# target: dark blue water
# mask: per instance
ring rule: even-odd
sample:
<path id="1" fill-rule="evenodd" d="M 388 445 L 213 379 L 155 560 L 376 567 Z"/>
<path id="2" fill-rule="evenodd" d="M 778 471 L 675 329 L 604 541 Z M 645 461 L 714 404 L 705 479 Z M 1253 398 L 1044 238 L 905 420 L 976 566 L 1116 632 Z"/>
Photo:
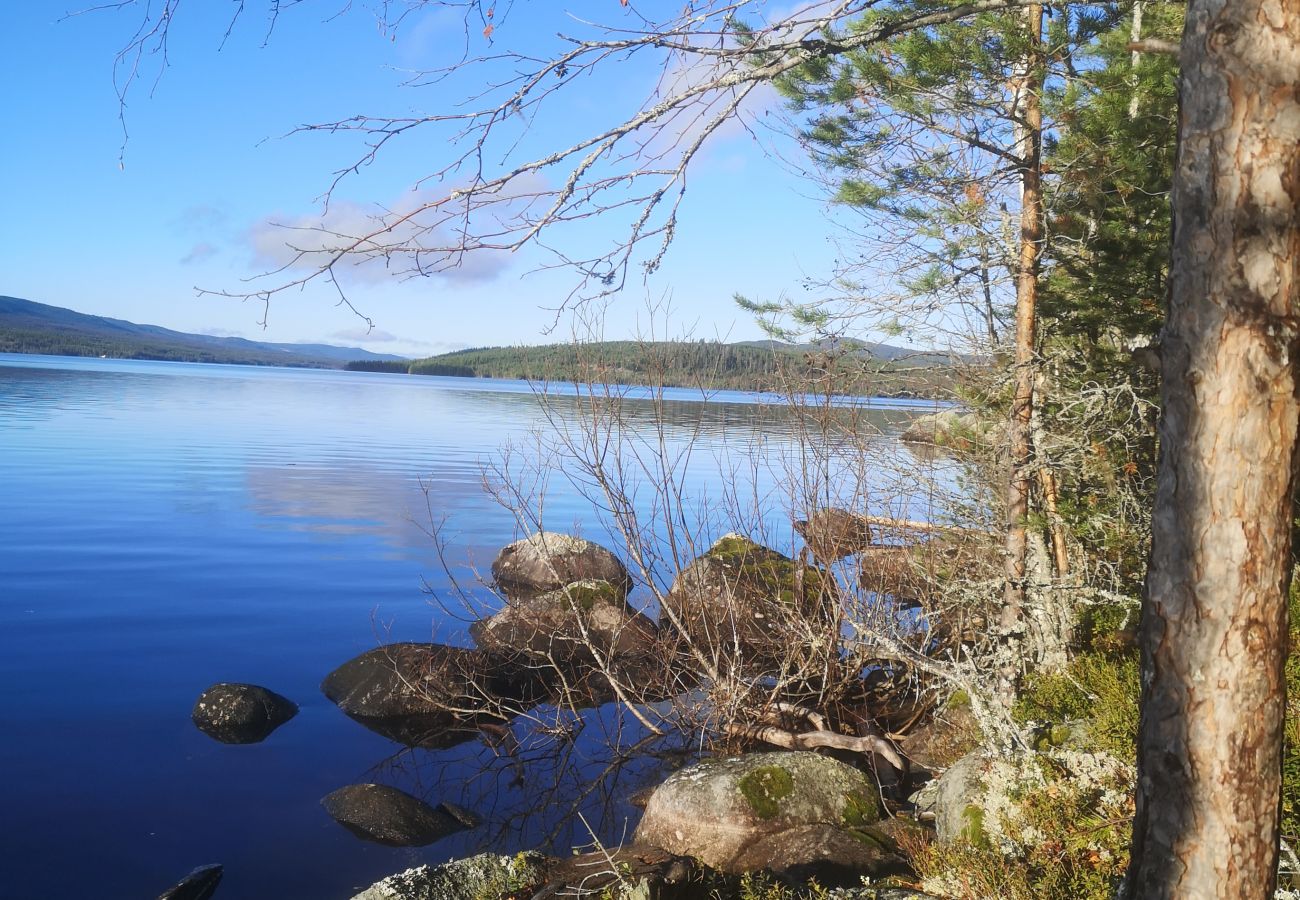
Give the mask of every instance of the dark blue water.
<path id="1" fill-rule="evenodd" d="M 466 586 L 469 606 L 497 602 L 473 578 L 519 530 L 518 517 L 484 491 L 484 472 L 513 471 L 542 503 L 544 525 L 615 545 L 581 475 L 552 443 L 540 447 L 531 432 L 559 426 L 581 437 L 580 398 L 559 396 L 545 409 L 526 384 L 436 378 L 0 355 L 0 880 L 0 898 L 152 898 L 195 865 L 219 861 L 227 868 L 221 898 L 344 898 L 390 872 L 483 849 L 568 848 L 596 838 L 613 843 L 631 832 L 637 813 L 625 796 L 663 773 L 658 758 L 618 752 L 640 736 L 611 709 L 591 711 L 575 723 L 572 741 L 516 726 L 520 747 L 511 754 L 480 739 L 438 752 L 403 748 L 352 723 L 318 693 L 320 678 L 347 659 L 386 640 L 468 641 L 451 578 Z M 626 468 L 647 522 L 661 506 L 648 475 L 663 458 L 680 478 L 688 518 L 708 541 L 736 523 L 789 539 L 795 441 L 788 416 L 741 395 L 669 391 L 659 400 L 629 398 L 619 404 Z M 425 848 L 393 849 L 359 841 L 323 813 L 320 797 L 359 780 L 392 784 L 434 802 L 449 800 L 476 811 L 486 824 Z M 219 745 L 192 727 L 188 714 L 199 692 L 217 680 L 264 683 L 300 704 L 301 714 L 259 745 Z M 896 512 L 923 516 L 926 499 L 873 463 L 870 488 Z M 889 437 L 914 410 L 886 402 L 866 413 L 888 454 L 900 452 Z"/>

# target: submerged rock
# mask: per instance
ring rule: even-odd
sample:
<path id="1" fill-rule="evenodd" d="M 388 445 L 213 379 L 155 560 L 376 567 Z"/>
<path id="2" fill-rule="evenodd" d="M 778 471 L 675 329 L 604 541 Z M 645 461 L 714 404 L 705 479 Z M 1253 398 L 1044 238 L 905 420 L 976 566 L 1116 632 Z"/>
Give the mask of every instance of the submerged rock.
<path id="1" fill-rule="evenodd" d="M 522 853 L 511 856 L 486 853 L 434 867 L 422 866 L 385 878 L 355 896 L 351 900 L 481 900 L 512 895 L 542 883 L 546 879 L 545 857 L 535 853 Z"/>
<path id="2" fill-rule="evenodd" d="M 213 739 L 230 744 L 248 744 L 262 741 L 281 725 L 293 718 L 298 712 L 298 706 L 283 696 L 258 685 L 238 683 L 218 683 L 210 687 L 199 696 L 191 713 L 192 720 L 198 728 Z"/>
<path id="3" fill-rule="evenodd" d="M 841 849 L 849 840 L 870 844 L 860 830 L 871 827 L 879 820 L 878 788 L 867 775 L 845 763 L 810 752 L 753 753 L 734 758 L 708 760 L 674 773 L 652 794 L 634 839 L 635 844 L 657 847 L 673 854 L 694 857 L 711 867 L 730 873 L 772 866 L 759 856 L 763 854 L 787 871 L 825 861 L 827 856 L 816 848 L 818 842 Z M 853 859 L 859 873 L 897 862 L 878 842 Z M 752 849 L 756 845 L 767 846 L 761 853 Z"/>
<path id="4" fill-rule="evenodd" d="M 215 864 L 196 867 L 177 884 L 160 894 L 157 900 L 207 900 L 213 896 L 222 878 L 223 866 Z"/>
<path id="5" fill-rule="evenodd" d="M 807 520 L 794 521 L 794 529 L 801 536 L 816 559 L 824 563 L 832 562 L 858 552 L 872 545 L 872 530 L 863 516 L 839 508 L 822 508 L 814 511 Z"/>
<path id="6" fill-rule="evenodd" d="M 576 582 L 595 580 L 609 582 L 625 594 L 631 588 L 632 580 L 624 564 L 610 551 L 591 541 L 563 534 L 542 531 L 506 546 L 497 557 L 491 567 L 493 578 L 511 597 L 554 590 Z"/>
<path id="7" fill-rule="evenodd" d="M 333 819 L 360 838 L 389 846 L 423 846 L 468 827 L 462 810 L 434 808 L 418 798 L 392 787 L 374 784 L 357 784 L 340 788 L 322 799 L 321 804 Z"/>

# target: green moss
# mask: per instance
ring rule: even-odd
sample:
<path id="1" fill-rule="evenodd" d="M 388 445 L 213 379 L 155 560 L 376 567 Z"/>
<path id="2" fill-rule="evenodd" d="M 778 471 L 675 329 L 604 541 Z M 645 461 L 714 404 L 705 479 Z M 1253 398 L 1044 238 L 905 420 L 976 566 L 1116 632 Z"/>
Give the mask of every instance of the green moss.
<path id="1" fill-rule="evenodd" d="M 962 708 L 969 708 L 971 703 L 969 694 L 964 690 L 959 689 L 955 691 L 950 695 L 946 704 L 945 709 L 954 710 Z"/>
<path id="2" fill-rule="evenodd" d="M 771 765 L 756 768 L 739 780 L 738 787 L 753 811 L 760 819 L 772 819 L 780 812 L 780 801 L 791 794 L 793 790 L 793 779 L 789 771 L 781 766 Z"/>
<path id="3" fill-rule="evenodd" d="M 568 585 L 562 589 L 571 608 L 586 612 L 590 612 L 598 602 L 611 603 L 616 603 L 621 599 L 618 589 L 608 582 L 602 581 L 589 581 Z"/>
<path id="4" fill-rule="evenodd" d="M 771 555 L 775 552 L 756 543 L 740 535 L 730 534 L 720 539 L 707 551 L 706 556 L 728 562 L 744 562 L 748 557 L 761 558 L 766 555 Z"/>
<path id="5" fill-rule="evenodd" d="M 847 828 L 843 831 L 854 839 L 868 846 L 892 853 L 898 852 L 899 848 L 897 843 L 890 836 L 880 829 L 868 826 Z"/>
<path id="6" fill-rule="evenodd" d="M 754 592 L 769 597 L 786 606 L 795 606 L 801 597 L 798 587 L 799 564 L 778 552 L 758 544 L 743 536 L 732 534 L 719 539 L 705 555 L 733 571 L 737 587 L 746 592 Z M 825 575 L 817 568 L 804 566 L 802 574 L 802 596 L 815 598 L 828 587 L 829 583 Z"/>
<path id="7" fill-rule="evenodd" d="M 984 828 L 984 809 L 974 804 L 969 804 L 963 810 L 961 816 L 963 822 L 960 837 L 972 846 L 982 848 L 990 846 Z"/>
<path id="8" fill-rule="evenodd" d="M 881 814 L 878 803 L 875 797 L 859 791 L 853 791 L 846 795 L 845 807 L 841 817 L 842 824 L 854 828 L 871 825 L 879 821 Z"/>

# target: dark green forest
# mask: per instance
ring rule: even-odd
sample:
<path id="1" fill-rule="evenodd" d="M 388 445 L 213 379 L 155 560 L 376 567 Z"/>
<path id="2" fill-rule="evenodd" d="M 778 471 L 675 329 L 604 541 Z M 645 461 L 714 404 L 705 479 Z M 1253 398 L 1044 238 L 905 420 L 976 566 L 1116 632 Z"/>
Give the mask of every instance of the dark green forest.
<path id="1" fill-rule="evenodd" d="M 825 383 L 836 393 L 902 397 L 931 397 L 950 392 L 954 383 L 952 367 L 933 365 L 908 365 L 906 360 L 881 360 L 854 346 L 843 349 L 773 345 L 729 344 L 704 341 L 650 342 L 616 341 L 579 344 L 557 344 L 541 346 L 472 348 L 406 363 L 355 361 L 346 366 L 353 371 L 405 372 L 422 375 L 680 387 L 732 390 L 772 391 L 805 390 Z"/>

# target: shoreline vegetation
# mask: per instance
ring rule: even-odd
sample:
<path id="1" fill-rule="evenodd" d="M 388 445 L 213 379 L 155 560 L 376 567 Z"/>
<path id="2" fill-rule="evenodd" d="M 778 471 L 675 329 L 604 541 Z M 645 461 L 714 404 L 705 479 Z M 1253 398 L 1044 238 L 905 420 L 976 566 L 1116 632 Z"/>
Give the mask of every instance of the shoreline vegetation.
<path id="1" fill-rule="evenodd" d="M 796 386 L 801 393 L 818 384 L 832 385 L 834 394 L 929 399 L 952 397 L 957 385 L 956 367 L 973 365 L 969 360 L 942 356 L 936 353 L 853 342 L 831 345 L 800 345 L 769 341 L 726 343 L 713 341 L 607 341 L 575 344 L 472 348 L 412 361 L 353 361 L 344 366 L 349 371 L 592 384 L 640 385 L 785 393 Z M 882 349 L 892 358 L 874 355 Z"/>
<path id="2" fill-rule="evenodd" d="M 0 296 L 0 353 L 326 369 L 382 373 L 555 382 L 787 393 L 792 391 L 895 398 L 952 399 L 962 371 L 979 368 L 983 362 L 968 357 L 853 340 L 797 344 L 771 340 L 728 343 L 716 341 L 609 341 L 526 346 L 470 348 L 414 360 L 352 348 L 320 344 L 280 344 L 178 332 L 163 328 L 85 314 L 17 298 Z"/>

